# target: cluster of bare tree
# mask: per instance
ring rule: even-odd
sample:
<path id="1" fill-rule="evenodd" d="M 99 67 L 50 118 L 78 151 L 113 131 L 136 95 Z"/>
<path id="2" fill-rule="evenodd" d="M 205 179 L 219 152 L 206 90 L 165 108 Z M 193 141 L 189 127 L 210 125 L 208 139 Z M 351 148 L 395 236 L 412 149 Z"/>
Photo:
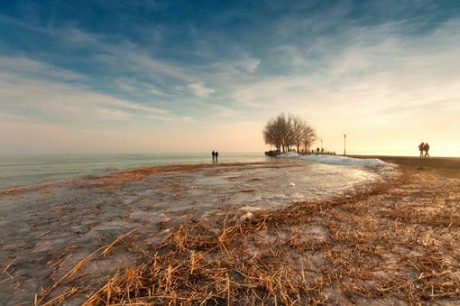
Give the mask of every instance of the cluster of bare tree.
<path id="1" fill-rule="evenodd" d="M 265 126 L 263 133 L 265 143 L 276 147 L 277 151 L 286 152 L 290 150 L 290 147 L 295 146 L 298 152 L 301 152 L 301 148 L 302 146 L 305 152 L 309 152 L 311 144 L 317 139 L 317 137 L 315 129 L 298 117 L 291 115 L 286 116 L 282 113 L 274 119 L 270 119 Z"/>

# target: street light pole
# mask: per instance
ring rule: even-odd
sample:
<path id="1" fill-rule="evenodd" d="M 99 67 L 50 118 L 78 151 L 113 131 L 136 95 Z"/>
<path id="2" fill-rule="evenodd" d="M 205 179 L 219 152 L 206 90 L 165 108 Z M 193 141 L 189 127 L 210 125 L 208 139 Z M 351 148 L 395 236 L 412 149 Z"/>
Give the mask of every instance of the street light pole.
<path id="1" fill-rule="evenodd" d="M 344 134 L 344 157 L 346 154 L 346 134 Z"/>

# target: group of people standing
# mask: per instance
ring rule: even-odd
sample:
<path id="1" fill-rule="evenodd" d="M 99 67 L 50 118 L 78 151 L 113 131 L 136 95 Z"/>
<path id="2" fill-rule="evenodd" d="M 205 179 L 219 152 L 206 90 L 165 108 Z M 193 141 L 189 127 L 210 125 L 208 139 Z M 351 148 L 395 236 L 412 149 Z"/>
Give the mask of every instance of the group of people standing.
<path id="1" fill-rule="evenodd" d="M 212 151 L 212 158 L 213 162 L 217 162 L 218 160 L 218 155 L 219 155 L 217 151 Z"/>
<path id="2" fill-rule="evenodd" d="M 431 156 L 429 154 L 430 145 L 427 143 L 421 142 L 418 147 L 420 152 L 420 157 L 427 157 Z"/>

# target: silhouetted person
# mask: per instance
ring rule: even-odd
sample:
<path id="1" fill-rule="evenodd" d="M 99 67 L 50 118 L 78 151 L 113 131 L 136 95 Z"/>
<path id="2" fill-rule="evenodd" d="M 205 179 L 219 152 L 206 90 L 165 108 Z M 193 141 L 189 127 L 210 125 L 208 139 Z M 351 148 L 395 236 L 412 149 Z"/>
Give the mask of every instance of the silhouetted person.
<path id="1" fill-rule="evenodd" d="M 215 161 L 216 157 L 216 152 L 214 151 L 212 151 L 212 157 L 213 163 Z"/>
<path id="2" fill-rule="evenodd" d="M 319 154 L 320 150 L 319 146 L 318 148 L 317 146 L 316 152 L 317 156 Z"/>
<path id="3" fill-rule="evenodd" d="M 421 142 L 418 147 L 420 152 L 420 155 L 418 156 L 423 157 L 424 155 L 424 150 L 425 144 L 422 142 Z"/>
<path id="4" fill-rule="evenodd" d="M 218 153 L 216 150 L 215 155 L 215 159 L 217 163 L 218 160 Z"/>
<path id="5" fill-rule="evenodd" d="M 423 148 L 425 152 L 425 155 L 423 156 L 428 157 L 430 156 L 429 153 L 430 145 L 427 143 L 425 143 Z"/>

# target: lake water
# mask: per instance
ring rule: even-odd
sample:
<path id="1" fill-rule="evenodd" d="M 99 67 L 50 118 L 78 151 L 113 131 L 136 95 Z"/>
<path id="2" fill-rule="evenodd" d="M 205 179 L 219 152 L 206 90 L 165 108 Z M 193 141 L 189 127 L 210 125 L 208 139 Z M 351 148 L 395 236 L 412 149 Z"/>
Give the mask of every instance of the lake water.
<path id="1" fill-rule="evenodd" d="M 189 164 L 212 163 L 212 158 L 210 153 L 161 153 L 156 154 L 47 154 L 29 155 L 25 154 L 21 155 L 0 155 L 0 189 L 34 184 L 79 176 L 100 174 L 114 171 L 147 166 L 155 166 L 175 164 Z M 262 153 L 220 153 L 219 162 L 260 162 L 273 161 L 273 159 L 267 157 Z"/>

